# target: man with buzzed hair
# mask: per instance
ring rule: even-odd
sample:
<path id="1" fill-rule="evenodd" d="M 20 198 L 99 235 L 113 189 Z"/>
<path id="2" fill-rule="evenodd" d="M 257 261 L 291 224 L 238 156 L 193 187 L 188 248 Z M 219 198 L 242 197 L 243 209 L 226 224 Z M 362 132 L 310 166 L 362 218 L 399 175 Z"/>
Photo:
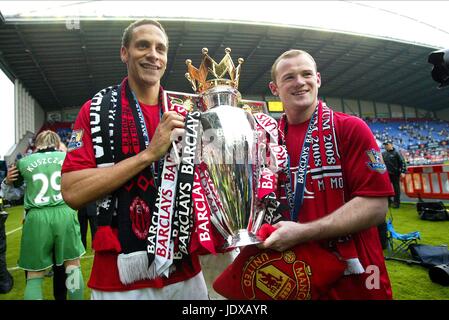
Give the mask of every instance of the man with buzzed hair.
<path id="1" fill-rule="evenodd" d="M 184 128 L 184 117 L 173 111 L 163 112 L 161 98 L 163 91 L 160 82 L 167 65 L 168 37 L 162 25 L 156 21 L 145 19 L 133 23 L 124 30 L 120 52 L 121 60 L 126 65 L 128 74 L 121 84 L 104 89 L 83 105 L 76 120 L 63 169 L 62 182 L 62 192 L 65 200 L 73 208 L 80 208 L 92 201 L 97 201 L 98 226 L 93 243 L 95 254 L 91 275 L 88 285 L 92 290 L 92 299 L 207 299 L 207 289 L 197 256 L 193 254 L 171 269 L 169 276 L 155 276 L 149 270 L 151 249 L 147 247 L 149 225 L 152 221 L 150 213 L 155 206 L 161 170 L 158 165 L 159 161 L 167 152 L 171 144 L 170 135 L 175 128 Z"/>

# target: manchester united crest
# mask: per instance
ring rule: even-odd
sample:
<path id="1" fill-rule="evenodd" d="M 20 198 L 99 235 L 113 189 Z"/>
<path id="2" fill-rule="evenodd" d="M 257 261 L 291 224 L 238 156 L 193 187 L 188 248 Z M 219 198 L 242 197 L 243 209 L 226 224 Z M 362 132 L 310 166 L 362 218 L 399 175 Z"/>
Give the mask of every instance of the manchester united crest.
<path id="1" fill-rule="evenodd" d="M 311 300 L 311 278 L 312 274 L 310 266 L 303 261 L 296 260 L 296 254 L 292 251 L 288 250 L 281 253 L 274 253 L 269 255 L 264 252 L 258 254 L 249 259 L 243 270 L 241 282 L 242 289 L 247 299 L 253 299 L 263 297 L 266 299 L 283 300 Z"/>
<path id="2" fill-rule="evenodd" d="M 135 197 L 132 202 L 130 209 L 130 217 L 132 224 L 132 229 L 137 238 L 141 240 L 146 239 L 148 232 L 150 224 L 150 209 L 146 203 L 139 197 Z"/>

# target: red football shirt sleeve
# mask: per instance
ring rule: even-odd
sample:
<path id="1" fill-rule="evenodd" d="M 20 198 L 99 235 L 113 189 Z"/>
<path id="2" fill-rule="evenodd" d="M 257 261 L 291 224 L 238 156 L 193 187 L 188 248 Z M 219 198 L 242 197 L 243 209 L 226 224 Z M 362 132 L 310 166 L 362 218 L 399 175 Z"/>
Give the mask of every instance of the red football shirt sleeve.
<path id="1" fill-rule="evenodd" d="M 348 200 L 356 196 L 389 196 L 394 194 L 385 165 L 383 161 L 381 152 L 371 131 L 367 124 L 359 118 L 355 117 L 342 117 L 340 125 L 338 127 L 341 132 L 338 136 L 339 144 L 339 150 L 342 161 L 342 168 L 347 192 L 346 196 Z"/>
<path id="2" fill-rule="evenodd" d="M 91 101 L 89 99 L 82 107 L 78 115 L 73 128 L 71 138 L 68 147 L 68 151 L 63 164 L 62 171 L 63 173 L 67 172 L 80 170 L 90 168 L 95 168 L 96 164 L 91 137 L 90 123 L 89 119 L 90 115 L 90 105 Z"/>

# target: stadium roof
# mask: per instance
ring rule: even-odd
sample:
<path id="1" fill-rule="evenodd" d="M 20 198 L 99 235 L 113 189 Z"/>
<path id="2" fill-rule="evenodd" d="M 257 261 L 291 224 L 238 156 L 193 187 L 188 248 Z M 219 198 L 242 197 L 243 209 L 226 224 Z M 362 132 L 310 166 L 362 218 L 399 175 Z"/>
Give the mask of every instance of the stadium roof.
<path id="1" fill-rule="evenodd" d="M 439 46 L 414 43 L 304 27 L 268 24 L 246 23 L 239 21 L 203 21 L 161 18 L 170 40 L 167 70 L 162 82 L 166 89 L 191 92 L 191 88 L 184 76 L 186 69 L 185 60 L 190 58 L 197 67 L 201 58 L 201 48 L 207 47 L 211 56 L 218 60 L 222 58 L 225 47 L 230 47 L 235 61 L 240 57 L 244 58 L 239 90 L 244 95 L 270 95 L 267 85 L 270 79 L 270 68 L 277 55 L 291 48 L 299 48 L 307 51 L 315 57 L 322 76 L 321 96 L 342 97 L 398 104 L 430 110 L 441 110 L 449 107 L 449 91 L 435 89 L 437 85 L 430 77 L 431 65 L 427 63 L 427 55 Z M 0 23 L 0 65 L 11 77 L 19 79 L 45 111 L 56 110 L 66 107 L 77 107 L 102 88 L 120 80 L 126 73 L 126 67 L 120 62 L 119 49 L 123 29 L 136 18 L 88 17 L 79 17 L 75 19 L 45 17 L 40 19 L 18 16 L 5 16 Z"/>

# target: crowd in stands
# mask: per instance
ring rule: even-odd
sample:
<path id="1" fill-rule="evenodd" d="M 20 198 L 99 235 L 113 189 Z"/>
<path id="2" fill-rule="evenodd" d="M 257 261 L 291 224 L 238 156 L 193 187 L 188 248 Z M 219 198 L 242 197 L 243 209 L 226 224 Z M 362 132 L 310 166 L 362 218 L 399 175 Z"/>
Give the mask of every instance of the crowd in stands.
<path id="1" fill-rule="evenodd" d="M 25 152 L 22 156 L 30 154 L 34 151 L 34 138 L 42 131 L 47 130 L 51 130 L 57 133 L 60 137 L 62 142 L 67 146 L 70 140 L 73 123 L 71 122 L 48 122 L 44 124 L 44 125 L 36 134 L 33 138 L 30 139 L 28 146 Z"/>
<path id="2" fill-rule="evenodd" d="M 408 165 L 418 165 L 441 164 L 449 162 L 449 122 L 441 120 L 427 119 L 388 119 L 382 118 L 378 119 L 368 118 L 364 118 L 365 121 L 371 129 L 376 138 L 381 144 L 385 141 L 391 140 L 396 148 L 401 152 Z M 46 123 L 36 135 L 43 130 L 52 130 L 58 133 L 63 143 L 67 146 L 70 139 L 73 123 L 69 122 L 53 122 Z M 34 138 L 29 141 L 28 149 L 22 154 L 18 155 L 18 158 L 30 154 L 34 151 Z"/>
<path id="3" fill-rule="evenodd" d="M 429 119 L 364 119 L 371 129 L 376 138 L 381 142 L 391 140 L 396 148 L 401 152 L 408 165 L 423 165 L 442 164 L 449 161 L 448 149 L 449 143 L 449 125 L 448 121 Z"/>

